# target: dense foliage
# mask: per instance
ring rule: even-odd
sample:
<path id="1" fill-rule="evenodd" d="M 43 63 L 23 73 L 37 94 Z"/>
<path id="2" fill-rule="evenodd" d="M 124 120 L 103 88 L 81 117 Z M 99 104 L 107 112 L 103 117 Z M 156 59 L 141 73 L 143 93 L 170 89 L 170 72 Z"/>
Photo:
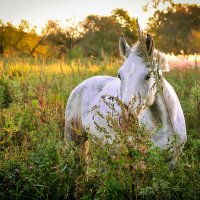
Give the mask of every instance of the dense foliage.
<path id="1" fill-rule="evenodd" d="M 116 9 L 111 16 L 103 16 L 91 15 L 87 16 L 85 20 L 75 25 L 71 20 L 66 20 L 65 26 L 60 26 L 59 22 L 50 20 L 49 20 L 39 36 L 36 32 L 36 27 L 30 28 L 30 24 L 26 20 L 22 20 L 20 25 L 16 28 L 11 22 L 4 24 L 0 19 L 0 55 L 7 57 L 13 56 L 28 55 L 33 57 L 52 58 L 58 58 L 63 57 L 70 60 L 84 55 L 89 56 L 100 56 L 103 54 L 109 54 L 118 55 L 118 50 L 117 43 L 118 39 L 121 34 L 126 34 L 129 41 L 132 43 L 136 41 L 136 22 L 135 18 L 131 18 L 128 13 L 128 12 L 121 9 Z"/>
<path id="2" fill-rule="evenodd" d="M 148 28 L 148 32 L 154 37 L 157 48 L 165 52 L 172 52 L 176 54 L 184 53 L 185 54 L 190 54 L 199 53 L 200 51 L 199 45 L 200 41 L 200 7 L 193 5 L 172 4 L 172 6 L 163 11 L 159 11 L 159 10 L 154 13 L 154 16 L 149 19 Z"/>
<path id="3" fill-rule="evenodd" d="M 95 57 L 103 57 L 106 55 L 111 55 L 118 56 L 118 39 L 121 34 L 125 34 L 128 42 L 132 45 L 136 40 L 137 35 L 136 30 L 136 19 L 130 16 L 128 12 L 122 9 L 114 9 L 111 16 L 105 16 L 89 15 L 82 22 L 75 24 L 70 20 L 66 20 L 65 26 L 60 26 L 58 21 L 49 20 L 45 27 L 43 27 L 42 32 L 38 34 L 35 27 L 30 28 L 30 24 L 26 20 L 22 20 L 20 25 L 16 28 L 11 22 L 7 23 L 3 23 L 0 19 L 0 56 L 8 57 L 25 55 L 30 57 L 38 57 L 48 59 L 63 58 L 69 60 L 75 59 L 82 56 Z M 153 14 L 155 15 L 149 19 L 147 31 L 153 35 L 157 48 L 165 52 L 177 54 L 181 52 L 187 54 L 200 52 L 199 41 L 200 43 L 200 18 L 199 16 L 200 10 L 199 6 L 195 5 L 173 4 L 165 10 L 157 11 Z M 156 5 L 160 1 L 153 1 Z"/>
<path id="4" fill-rule="evenodd" d="M 4 24 L 0 19 L 0 199 L 149 199 L 199 199 L 200 193 L 200 120 L 200 67 L 195 57 L 195 69 L 174 70 L 164 75 L 174 88 L 180 99 L 185 115 L 187 127 L 188 140 L 174 170 L 170 172 L 161 151 L 154 146 L 150 140 L 151 134 L 143 127 L 139 126 L 134 115 L 127 116 L 123 111 L 120 127 L 114 116 L 115 111 L 113 106 L 109 105 L 113 109 L 112 118 L 109 114 L 106 118 L 109 125 L 118 133 L 118 137 L 113 144 L 103 145 L 97 138 L 93 138 L 88 134 L 90 153 L 86 160 L 83 156 L 83 149 L 82 142 L 78 145 L 67 143 L 64 139 L 64 115 L 66 102 L 73 88 L 86 78 L 96 75 L 110 75 L 115 76 L 122 61 L 116 58 L 118 54 L 118 43 L 119 35 L 125 33 L 130 44 L 136 41 L 136 20 L 125 11 L 121 9 L 115 9 L 111 16 L 101 16 L 91 15 L 79 24 L 73 24 L 68 20 L 65 27 L 61 27 L 57 21 L 50 21 L 42 31 L 41 35 L 36 34 L 36 28 L 31 28 L 28 22 L 23 20 L 17 28 L 10 23 Z M 157 11 L 154 16 L 149 22 L 149 30 L 154 37 L 157 46 L 164 51 L 178 53 L 182 50 L 186 53 L 199 52 L 199 6 L 173 5 L 165 11 Z M 124 110 L 123 104 L 116 98 L 114 102 Z M 134 143 L 127 143 L 129 136 L 133 137 Z M 159 0 L 152 0 L 156 7 Z M 75 127 L 78 134 L 82 134 L 81 130 Z M 102 127 L 98 128 L 103 131 Z"/>
<path id="5" fill-rule="evenodd" d="M 174 171 L 170 172 L 163 159 L 162 154 L 158 149 L 154 148 L 149 140 L 149 136 L 144 127 L 138 127 L 136 123 L 131 123 L 135 116 L 130 116 L 130 120 L 124 122 L 123 133 L 133 134 L 136 143 L 131 147 L 124 142 L 123 137 L 115 143 L 121 147 L 120 152 L 115 152 L 112 145 L 102 146 L 98 142 L 94 144 L 91 138 L 91 159 L 86 162 L 81 155 L 81 147 L 67 144 L 63 138 L 65 104 L 69 95 L 73 88 L 86 78 L 99 74 L 107 74 L 115 76 L 122 61 L 110 60 L 106 56 L 104 60 L 94 59 L 89 60 L 81 59 L 68 63 L 46 63 L 36 59 L 20 60 L 2 59 L 0 65 L 0 107 L 0 199 L 125 199 L 199 199 L 200 191 L 200 156 L 200 142 L 199 138 L 200 128 L 199 118 L 200 114 L 200 73 L 199 68 L 189 70 L 173 71 L 164 75 L 176 90 L 184 110 L 187 125 L 188 139 L 182 155 L 180 157 Z M 108 117 L 109 123 L 117 129 L 115 121 Z"/>

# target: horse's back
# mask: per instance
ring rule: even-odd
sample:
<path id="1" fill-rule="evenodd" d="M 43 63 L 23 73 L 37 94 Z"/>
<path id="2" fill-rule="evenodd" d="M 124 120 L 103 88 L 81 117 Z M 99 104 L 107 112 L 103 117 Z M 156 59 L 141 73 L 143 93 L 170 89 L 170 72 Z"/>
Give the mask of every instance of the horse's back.
<path id="1" fill-rule="evenodd" d="M 72 123 L 78 128 L 84 128 L 84 124 L 86 124 L 91 110 L 95 105 L 97 105 L 100 100 L 102 96 L 106 95 L 117 96 L 118 91 L 120 83 L 118 78 L 113 77 L 109 76 L 96 76 L 91 78 L 87 79 L 81 83 L 74 89 L 69 97 L 66 108 L 65 115 L 65 135 L 68 140 L 72 139 L 70 135 L 73 135 L 73 132 L 71 128 Z"/>

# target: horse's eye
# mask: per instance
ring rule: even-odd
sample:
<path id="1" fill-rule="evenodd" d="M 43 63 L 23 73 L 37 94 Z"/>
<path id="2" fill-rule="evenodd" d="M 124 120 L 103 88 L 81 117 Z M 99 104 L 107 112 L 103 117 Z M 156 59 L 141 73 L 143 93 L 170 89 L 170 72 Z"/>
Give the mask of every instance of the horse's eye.
<path id="1" fill-rule="evenodd" d="M 149 73 L 147 76 L 146 74 L 145 80 L 149 80 L 151 76 L 150 75 Z"/>
<path id="2" fill-rule="evenodd" d="M 121 81 L 121 77 L 119 73 L 118 72 L 118 77 Z"/>

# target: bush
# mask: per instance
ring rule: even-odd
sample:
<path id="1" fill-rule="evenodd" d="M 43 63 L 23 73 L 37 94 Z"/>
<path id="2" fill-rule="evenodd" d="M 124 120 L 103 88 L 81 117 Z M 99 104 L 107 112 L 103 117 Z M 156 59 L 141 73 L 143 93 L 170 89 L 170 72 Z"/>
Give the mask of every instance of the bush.
<path id="1" fill-rule="evenodd" d="M 4 77 L 0 78 L 0 106 L 1 110 L 3 108 L 9 108 L 7 107 L 11 104 L 9 103 L 12 103 L 12 98 L 10 88 L 9 79 L 7 77 L 3 76 Z"/>
<path id="2" fill-rule="evenodd" d="M 77 146 L 64 142 L 63 136 L 64 122 L 64 111 L 67 98 L 74 87 L 83 80 L 90 76 L 104 73 L 115 75 L 119 64 L 104 64 L 112 67 L 97 71 L 92 71 L 101 65 L 101 61 L 98 60 L 98 66 L 94 64 L 90 67 L 81 65 L 80 70 L 69 71 L 70 66 L 64 65 L 62 73 L 57 65 L 45 66 L 29 66 L 33 71 L 29 71 L 29 75 L 15 76 L 9 78 L 5 75 L 0 78 L 1 85 L 7 93 L 0 91 L 1 95 L 1 99 L 8 99 L 9 104 L 6 109 L 0 109 L 0 199 L 118 199 L 186 199 L 199 199 L 200 193 L 200 178 L 199 174 L 200 170 L 200 156 L 199 124 L 197 104 L 198 86 L 199 82 L 193 77 L 200 77 L 198 72 L 193 70 L 187 71 L 173 71 L 165 75 L 176 91 L 183 107 L 186 119 L 188 136 L 188 140 L 174 170 L 170 172 L 159 149 L 155 148 L 149 140 L 150 134 L 146 132 L 145 127 L 139 127 L 135 119 L 134 115 L 130 115 L 128 121 L 124 115 L 121 126 L 124 128 L 120 130 L 117 122 L 108 115 L 107 119 L 109 126 L 115 128 L 119 134 L 114 143 L 110 144 L 102 145 L 98 139 L 89 137 L 90 145 L 90 160 L 84 160 L 81 153 L 81 145 Z M 134 142 L 130 143 L 125 142 L 130 135 Z M 45 70 L 41 72 L 41 67 L 45 67 Z M 24 67 L 24 63 L 20 64 L 17 64 Z M 9 74 L 9 66 L 7 68 Z"/>

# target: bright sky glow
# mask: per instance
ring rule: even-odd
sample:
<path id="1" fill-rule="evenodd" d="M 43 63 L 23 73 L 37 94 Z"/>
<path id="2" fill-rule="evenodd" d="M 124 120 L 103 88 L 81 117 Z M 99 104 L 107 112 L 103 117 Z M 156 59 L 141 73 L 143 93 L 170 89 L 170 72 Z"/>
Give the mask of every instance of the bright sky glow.
<path id="1" fill-rule="evenodd" d="M 18 25 L 22 19 L 28 20 L 32 25 L 36 25 L 39 29 L 47 23 L 48 19 L 58 20 L 64 23 L 65 19 L 73 18 L 76 22 L 84 20 L 85 17 L 90 14 L 105 15 L 110 15 L 112 11 L 116 8 L 122 8 L 128 11 L 132 17 L 137 17 L 142 28 L 145 28 L 148 18 L 152 16 L 155 10 L 152 9 L 147 12 L 142 11 L 142 7 L 151 0 L 0 0 L 0 18 L 3 22 L 7 22 L 11 21 L 13 24 Z M 175 0 L 174 3 L 185 3 L 196 4 L 200 5 L 200 0 Z M 170 4 L 166 4 L 159 7 L 160 8 L 165 8 Z"/>

